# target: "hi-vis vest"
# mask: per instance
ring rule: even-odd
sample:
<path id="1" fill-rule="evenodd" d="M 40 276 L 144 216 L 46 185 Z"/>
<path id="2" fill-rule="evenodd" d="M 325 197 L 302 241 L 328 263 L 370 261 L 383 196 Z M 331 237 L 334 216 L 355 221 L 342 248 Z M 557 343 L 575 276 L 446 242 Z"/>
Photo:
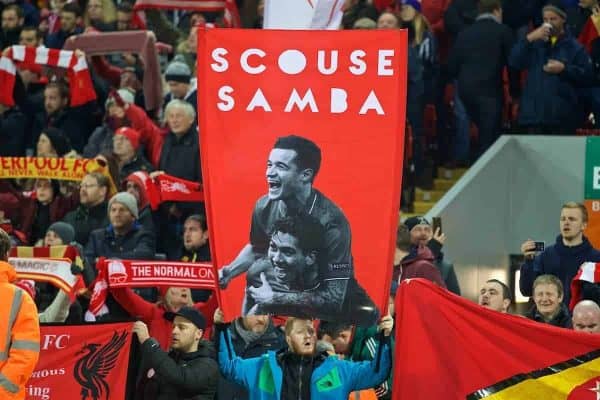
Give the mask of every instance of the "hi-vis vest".
<path id="1" fill-rule="evenodd" d="M 16 278 L 16 271 L 7 263 L 0 260 L 0 399 L 16 399 L 20 400 L 25 398 L 25 385 L 32 373 L 38 361 L 40 346 L 40 334 L 37 309 L 31 297 L 21 289 L 11 284 Z"/>

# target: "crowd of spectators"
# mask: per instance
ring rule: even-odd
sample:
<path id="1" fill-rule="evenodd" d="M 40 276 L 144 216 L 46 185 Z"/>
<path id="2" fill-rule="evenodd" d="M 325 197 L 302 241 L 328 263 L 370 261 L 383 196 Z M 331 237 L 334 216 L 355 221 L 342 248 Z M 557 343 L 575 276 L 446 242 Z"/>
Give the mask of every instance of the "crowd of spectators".
<path id="1" fill-rule="evenodd" d="M 90 172 L 78 183 L 43 179 L 0 179 L 0 226 L 9 233 L 12 246 L 75 245 L 83 259 L 83 268 L 71 268 L 89 286 L 96 277 L 96 262 L 100 257 L 194 262 L 211 261 L 208 232 L 203 203 L 167 202 L 153 210 L 143 181 L 164 174 L 194 182 L 202 183 L 196 112 L 196 30 L 206 22 L 220 24 L 223 16 L 214 13 L 146 11 L 146 20 L 141 20 L 127 0 L 49 1 L 8 0 L 1 3 L 0 45 L 7 56 L 10 46 L 72 48 L 76 57 L 87 58 L 96 100 L 72 106 L 73 88 L 64 72 L 52 67 L 18 69 L 13 95 L 15 105 L 0 105 L 0 157 L 27 156 L 98 159 L 110 173 Z M 410 163 L 417 184 L 426 184 L 426 164 L 470 165 L 508 128 L 534 134 L 574 134 L 577 128 L 600 124 L 599 53 L 600 8 L 596 0 L 567 1 L 511 0 L 346 0 L 343 29 L 407 29 L 409 34 L 407 119 L 412 145 Z M 366 389 L 355 394 L 361 398 L 392 398 L 388 375 L 391 358 L 376 356 L 378 344 L 389 348 L 393 322 L 385 316 L 378 327 L 364 327 L 321 321 L 317 330 L 307 321 L 289 318 L 285 325 L 270 316 L 243 316 L 225 325 L 214 292 L 162 286 L 153 289 L 110 289 L 106 303 L 109 312 L 95 319 L 110 321 L 137 317 L 135 328 L 146 363 L 158 373 L 145 379 L 144 398 L 176 398 L 200 394 L 204 398 L 240 399 L 269 389 L 289 395 L 312 389 L 297 386 L 312 375 L 300 376 L 295 370 L 316 347 L 319 351 L 311 360 L 310 373 L 338 368 L 342 381 L 337 391 Z M 528 317 L 539 322 L 595 333 L 600 332 L 600 293 L 594 284 L 584 284 L 582 300 L 570 312 L 571 282 L 582 262 L 600 262 L 600 255 L 583 235 L 588 216 L 583 206 L 568 202 L 561 210 L 560 233 L 555 244 L 539 254 L 531 241 L 524 242 L 520 290 L 534 300 Z M 413 217 L 398 228 L 390 300 L 391 317 L 397 283 L 409 278 L 426 278 L 460 296 L 460 287 L 453 266 L 441 250 L 447 237 L 422 217 Z M 48 284 L 20 281 L 19 285 L 35 299 L 42 322 L 83 323 L 88 314 L 89 293 L 71 302 L 67 295 Z M 144 39 L 139 52 L 103 52 L 72 47 L 82 33 L 101 36 L 118 33 L 126 41 Z M 507 284 L 492 278 L 482 286 L 478 304 L 499 312 L 509 313 L 513 300 Z M 256 17 L 247 26 L 261 28 L 263 2 L 258 0 Z M 151 81 L 164 81 L 164 92 L 157 101 Z M 269 362 L 277 367 L 269 377 L 258 376 Z M 203 340 L 212 337 L 218 348 L 219 376 L 213 346 Z M 283 382 L 267 381 L 283 371 Z M 184 355 L 165 357 L 169 348 Z M 290 347 L 290 354 L 272 353 Z M 336 354 L 335 362 L 321 355 Z M 472 136 L 471 121 L 479 134 Z M 339 358 L 357 362 L 341 364 Z M 111 193 L 111 179 L 118 191 Z M 373 359 L 382 365 L 373 369 Z"/>

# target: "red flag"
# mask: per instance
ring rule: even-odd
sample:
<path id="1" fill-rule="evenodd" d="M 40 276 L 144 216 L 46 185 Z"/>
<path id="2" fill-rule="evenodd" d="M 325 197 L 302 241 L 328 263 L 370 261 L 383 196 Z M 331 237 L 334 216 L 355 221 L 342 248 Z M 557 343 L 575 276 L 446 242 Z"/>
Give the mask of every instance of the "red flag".
<path id="1" fill-rule="evenodd" d="M 451 293 L 425 280 L 415 279 L 402 282 L 396 298 L 396 349 L 393 398 L 414 400 L 427 399 L 462 399 L 478 390 L 487 388 L 501 382 L 505 385 L 498 390 L 503 390 L 514 383 L 505 381 L 510 378 L 520 379 L 514 375 L 525 374 L 567 361 L 595 350 L 600 346 L 600 335 L 592 335 L 538 323 L 519 316 L 503 314 L 487 309 Z M 515 399 L 532 399 L 543 398 L 536 389 L 524 397 L 511 397 Z M 485 398 L 479 395 L 471 398 Z"/>
<path id="2" fill-rule="evenodd" d="M 187 202 L 200 202 L 204 201 L 204 196 L 201 184 L 165 174 L 161 174 L 155 179 L 160 193 L 160 198 L 162 202 L 172 201 Z"/>
<path id="3" fill-rule="evenodd" d="M 579 301 L 582 300 L 582 285 L 584 281 L 597 284 L 600 283 L 600 263 L 596 263 L 586 262 L 580 266 L 580 269 L 571 282 L 571 298 L 569 306 L 571 311 Z"/>

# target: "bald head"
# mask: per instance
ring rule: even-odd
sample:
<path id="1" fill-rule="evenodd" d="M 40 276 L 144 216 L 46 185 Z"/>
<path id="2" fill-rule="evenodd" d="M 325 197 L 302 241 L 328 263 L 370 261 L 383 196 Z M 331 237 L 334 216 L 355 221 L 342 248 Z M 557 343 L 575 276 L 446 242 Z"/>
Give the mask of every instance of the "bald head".
<path id="1" fill-rule="evenodd" d="M 596 334 L 600 334 L 600 306 L 592 300 L 582 300 L 574 307 L 572 321 L 574 330 Z"/>

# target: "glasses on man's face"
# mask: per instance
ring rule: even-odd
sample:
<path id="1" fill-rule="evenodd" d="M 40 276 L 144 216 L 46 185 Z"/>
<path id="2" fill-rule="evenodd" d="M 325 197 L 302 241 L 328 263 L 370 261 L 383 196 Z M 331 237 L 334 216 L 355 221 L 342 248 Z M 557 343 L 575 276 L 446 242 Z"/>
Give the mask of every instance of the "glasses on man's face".
<path id="1" fill-rule="evenodd" d="M 86 190 L 90 188 L 98 186 L 98 184 L 80 184 L 80 188 L 86 189 Z"/>

